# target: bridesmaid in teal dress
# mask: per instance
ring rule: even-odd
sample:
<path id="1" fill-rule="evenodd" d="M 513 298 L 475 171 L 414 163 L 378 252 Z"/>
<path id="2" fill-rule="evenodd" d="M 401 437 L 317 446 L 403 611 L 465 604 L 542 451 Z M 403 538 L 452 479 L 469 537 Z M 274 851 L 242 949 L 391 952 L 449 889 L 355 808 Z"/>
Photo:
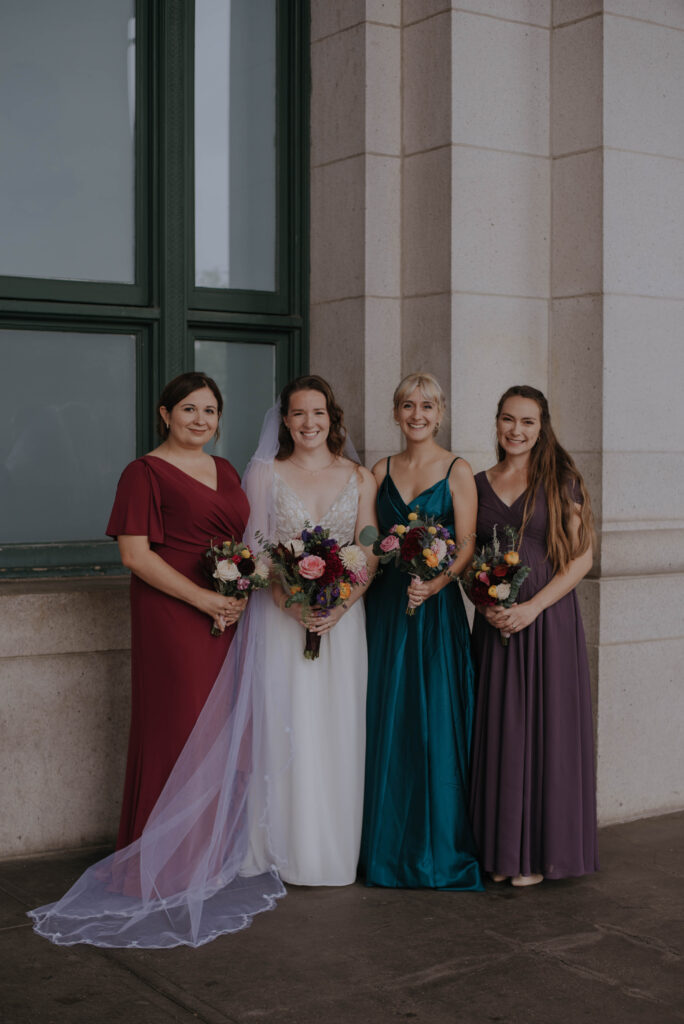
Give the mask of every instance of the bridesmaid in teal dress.
<path id="1" fill-rule="evenodd" d="M 481 891 L 483 887 L 468 815 L 468 783 L 471 735 L 474 715 L 474 678 L 467 621 L 459 586 L 444 574 L 428 582 L 413 580 L 392 566 L 385 566 L 367 594 L 368 675 L 365 800 L 360 869 L 368 885 Z M 452 572 L 459 573 L 472 558 L 477 504 L 476 489 L 470 465 L 434 441 L 446 402 L 439 384 L 431 374 L 411 374 L 402 381 L 394 395 L 394 415 L 406 440 L 406 450 L 378 463 L 373 471 L 379 486 L 377 505 L 381 532 L 398 523 L 407 524 L 411 511 L 438 517 L 461 545 Z M 415 608 L 414 616 L 406 616 L 407 605 Z"/>

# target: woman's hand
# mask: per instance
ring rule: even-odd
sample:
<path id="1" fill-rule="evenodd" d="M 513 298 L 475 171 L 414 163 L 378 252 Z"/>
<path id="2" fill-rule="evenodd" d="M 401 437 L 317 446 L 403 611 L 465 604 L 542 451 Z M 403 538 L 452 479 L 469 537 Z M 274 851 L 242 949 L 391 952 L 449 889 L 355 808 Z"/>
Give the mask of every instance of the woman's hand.
<path id="1" fill-rule="evenodd" d="M 206 596 L 198 606 L 199 610 L 210 616 L 216 626 L 221 632 L 238 621 L 246 607 L 248 599 L 231 597 L 207 590 Z"/>
<path id="2" fill-rule="evenodd" d="M 321 636 L 330 631 L 333 627 L 341 618 L 347 610 L 346 606 L 342 604 L 335 607 L 327 611 L 319 609 L 310 609 L 308 618 L 305 624 L 308 630 Z"/>
<path id="3" fill-rule="evenodd" d="M 529 626 L 538 616 L 540 610 L 534 605 L 533 601 L 528 601 L 521 604 L 514 604 L 509 608 L 500 608 L 496 609 L 498 613 L 495 621 L 489 620 L 494 625 L 506 633 L 511 634 L 517 633 Z"/>
<path id="4" fill-rule="evenodd" d="M 415 577 L 411 577 L 411 582 L 407 590 L 409 608 L 417 608 L 424 604 L 427 599 L 442 589 L 445 584 L 443 576 L 438 576 L 431 580 L 427 581 L 423 581 Z"/>

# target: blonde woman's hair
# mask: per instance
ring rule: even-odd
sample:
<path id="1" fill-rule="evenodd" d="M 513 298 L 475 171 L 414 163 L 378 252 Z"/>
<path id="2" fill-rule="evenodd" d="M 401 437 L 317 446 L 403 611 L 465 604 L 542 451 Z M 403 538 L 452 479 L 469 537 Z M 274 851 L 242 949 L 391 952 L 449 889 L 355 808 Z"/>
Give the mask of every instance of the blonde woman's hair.
<path id="1" fill-rule="evenodd" d="M 393 396 L 394 410 L 397 411 L 400 405 L 418 387 L 426 399 L 435 403 L 439 410 L 440 414 L 444 412 L 446 407 L 446 401 L 444 393 L 437 379 L 431 373 L 414 372 L 405 376 L 396 389 Z"/>

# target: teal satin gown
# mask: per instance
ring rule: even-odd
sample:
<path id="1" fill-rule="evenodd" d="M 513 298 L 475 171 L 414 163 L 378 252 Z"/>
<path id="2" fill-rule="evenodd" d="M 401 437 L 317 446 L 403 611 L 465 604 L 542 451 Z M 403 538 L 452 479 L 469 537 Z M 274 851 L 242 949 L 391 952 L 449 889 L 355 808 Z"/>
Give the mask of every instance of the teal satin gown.
<path id="1" fill-rule="evenodd" d="M 409 576 L 385 565 L 367 595 L 368 676 L 365 799 L 360 868 L 367 885 L 480 891 L 483 887 L 468 815 L 468 790 L 471 735 L 474 715 L 474 681 L 468 625 L 459 586 L 453 582 L 432 597 L 411 616 L 406 615 Z M 455 522 L 447 475 L 406 505 L 390 477 L 388 458 L 387 473 L 378 493 L 377 505 L 380 528 L 384 531 L 396 523 L 408 524 L 408 514 L 413 511 L 435 516 L 453 532 Z"/>

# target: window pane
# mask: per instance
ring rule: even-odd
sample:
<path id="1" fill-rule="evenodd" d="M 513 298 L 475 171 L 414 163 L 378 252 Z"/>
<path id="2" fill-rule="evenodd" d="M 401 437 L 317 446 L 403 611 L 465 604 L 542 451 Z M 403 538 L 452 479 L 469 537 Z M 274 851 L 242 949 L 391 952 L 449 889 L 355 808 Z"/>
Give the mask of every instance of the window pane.
<path id="1" fill-rule="evenodd" d="M 134 281 L 134 168 L 135 38 L 134 0 L 62 0 L 58 3 L 27 3 L 23 0 L 8 0 L 2 4 L 0 40 L 0 138 L 3 142 L 0 169 L 0 221 L 2 228 L 0 275 L 130 283 Z"/>
<path id="2" fill-rule="evenodd" d="M 1 330 L 0 335 L 0 358 L 3 368 L 3 399 L 0 409 L 0 542 L 9 543 L 103 540 L 118 478 L 124 466 L 135 457 L 135 419 L 136 411 L 135 338 L 131 336 L 53 332 Z"/>
<path id="3" fill-rule="evenodd" d="M 195 0 L 195 283 L 204 287 L 275 291 L 276 284 L 276 0 Z"/>
<path id="4" fill-rule="evenodd" d="M 224 403 L 220 438 L 213 450 L 230 461 L 241 475 L 256 448 L 264 414 L 276 399 L 276 347 L 272 344 L 251 344 L 196 340 L 195 345 L 195 367 L 213 378 L 222 392 Z"/>

